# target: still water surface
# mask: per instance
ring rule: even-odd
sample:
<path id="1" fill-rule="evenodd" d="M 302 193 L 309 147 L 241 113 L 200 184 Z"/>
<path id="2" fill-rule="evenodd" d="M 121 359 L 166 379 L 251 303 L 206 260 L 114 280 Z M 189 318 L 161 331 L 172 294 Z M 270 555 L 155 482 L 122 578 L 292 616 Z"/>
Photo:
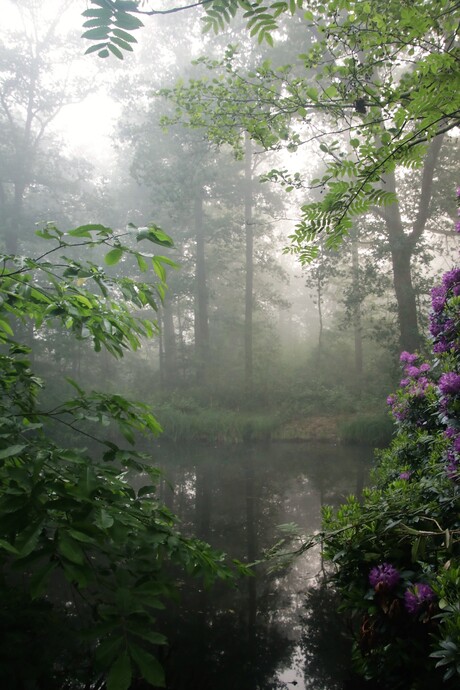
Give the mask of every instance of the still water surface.
<path id="1" fill-rule="evenodd" d="M 207 591 L 197 582 L 185 585 L 179 602 L 170 609 L 162 625 L 170 641 L 163 662 L 166 666 L 168 690 L 337 690 L 342 688 L 347 669 L 349 653 L 328 591 L 323 585 L 320 552 L 312 550 L 297 560 L 289 571 L 271 572 L 265 567 L 259 567 L 257 577 L 243 580 L 234 588 L 220 584 Z M 311 444 L 276 443 L 219 447 L 162 445 L 155 451 L 155 464 L 164 469 L 165 479 L 161 485 L 162 499 L 180 519 L 183 531 L 195 535 L 233 557 L 251 562 L 257 559 L 280 538 L 279 525 L 295 523 L 306 533 L 313 533 L 320 528 L 321 507 L 325 504 L 338 506 L 350 492 L 359 495 L 368 478 L 374 452 L 369 448 Z"/>

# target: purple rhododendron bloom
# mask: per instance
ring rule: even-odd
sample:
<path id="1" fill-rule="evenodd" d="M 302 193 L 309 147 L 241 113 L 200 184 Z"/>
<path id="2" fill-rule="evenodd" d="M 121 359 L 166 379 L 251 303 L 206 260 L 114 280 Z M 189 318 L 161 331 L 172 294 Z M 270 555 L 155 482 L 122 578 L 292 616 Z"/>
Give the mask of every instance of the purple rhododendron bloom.
<path id="1" fill-rule="evenodd" d="M 412 364 L 418 359 L 418 355 L 416 354 L 412 354 L 406 351 L 403 351 L 400 356 L 400 360 L 401 362 L 405 362 L 408 364 Z"/>
<path id="2" fill-rule="evenodd" d="M 424 606 L 426 604 L 434 600 L 436 595 L 429 585 L 421 583 L 417 583 L 407 590 L 404 594 L 404 604 L 407 611 L 412 614 L 417 614 Z"/>
<path id="3" fill-rule="evenodd" d="M 446 473 L 449 479 L 458 479 L 458 458 L 457 454 L 452 451 L 447 451 L 447 458 Z"/>
<path id="4" fill-rule="evenodd" d="M 433 346 L 433 351 L 434 353 L 439 354 L 446 352 L 450 350 L 451 346 L 443 340 L 437 343 Z"/>
<path id="5" fill-rule="evenodd" d="M 447 290 L 451 288 L 460 283 L 460 268 L 455 268 L 450 271 L 446 272 L 443 276 L 442 280 L 442 284 Z"/>
<path id="6" fill-rule="evenodd" d="M 454 441 L 453 447 L 455 452 L 460 453 L 460 436 L 457 436 Z"/>
<path id="7" fill-rule="evenodd" d="M 427 363 L 423 363 L 420 367 L 420 372 L 426 372 L 430 371 L 431 368 L 429 364 Z"/>
<path id="8" fill-rule="evenodd" d="M 412 474 L 410 471 L 404 471 L 399 474 L 399 479 L 405 480 L 409 480 Z"/>
<path id="9" fill-rule="evenodd" d="M 453 372 L 448 372 L 441 375 L 439 382 L 439 388 L 444 395 L 452 394 L 456 394 L 460 393 L 460 375 Z"/>
<path id="10" fill-rule="evenodd" d="M 371 569 L 369 576 L 369 581 L 376 591 L 387 590 L 393 589 L 398 583 L 400 579 L 400 573 L 392 564 L 384 563 Z"/>
<path id="11" fill-rule="evenodd" d="M 408 375 L 412 377 L 415 377 L 419 375 L 420 371 L 421 370 L 417 367 L 413 366 L 410 366 L 405 369 L 405 370 Z"/>
<path id="12" fill-rule="evenodd" d="M 388 396 L 386 401 L 389 406 L 393 406 L 396 401 L 396 398 L 394 394 Z"/>
<path id="13" fill-rule="evenodd" d="M 446 289 L 442 286 L 436 286 L 431 290 L 432 302 L 432 307 L 435 312 L 439 312 L 442 311 L 445 305 L 446 295 Z"/>

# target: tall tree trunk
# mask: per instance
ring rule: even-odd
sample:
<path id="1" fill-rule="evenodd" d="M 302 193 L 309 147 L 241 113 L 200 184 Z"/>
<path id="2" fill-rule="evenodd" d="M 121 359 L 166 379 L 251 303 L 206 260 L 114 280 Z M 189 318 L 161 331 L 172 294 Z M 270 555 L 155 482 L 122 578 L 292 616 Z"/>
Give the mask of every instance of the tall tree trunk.
<path id="1" fill-rule="evenodd" d="M 385 221 L 390 248 L 392 263 L 394 288 L 397 302 L 401 349 L 412 352 L 421 346 L 421 338 L 418 326 L 416 294 L 413 285 L 411 270 L 411 260 L 417 245 L 423 233 L 428 219 L 433 187 L 433 178 L 444 136 L 440 135 L 431 141 L 426 155 L 418 204 L 418 208 L 410 232 L 406 233 L 404 229 L 399 202 L 389 205 L 381 214 Z M 396 181 L 394 172 L 384 175 L 384 190 L 396 193 Z"/>
<path id="2" fill-rule="evenodd" d="M 163 317 L 163 345 L 164 383 L 167 388 L 175 385 L 177 377 L 177 351 L 172 303 L 166 299 L 163 305 L 162 313 Z"/>
<path id="3" fill-rule="evenodd" d="M 246 392 L 251 396 L 253 389 L 253 284 L 254 280 L 253 247 L 254 243 L 252 217 L 252 211 L 253 201 L 252 197 L 253 191 L 252 168 L 252 144 L 249 136 L 246 132 L 245 137 L 245 171 L 244 214 L 245 236 L 245 267 L 246 271 L 245 288 L 245 315 L 244 338 L 245 368 L 245 382 Z"/>
<path id="4" fill-rule="evenodd" d="M 363 354 L 362 331 L 361 304 L 359 265 L 358 236 L 355 229 L 351 234 L 352 266 L 353 312 L 354 349 L 355 369 L 358 390 L 361 390 L 363 367 Z"/>
<path id="5" fill-rule="evenodd" d="M 318 337 L 318 355 L 317 357 L 318 367 L 320 366 L 322 357 L 323 337 L 323 325 L 322 302 L 323 297 L 322 292 L 322 279 L 321 270 L 319 266 L 317 270 L 316 292 L 318 311 L 319 328 Z"/>
<path id="6" fill-rule="evenodd" d="M 203 199 L 202 190 L 197 190 L 194 202 L 194 225 L 196 241 L 196 265 L 195 288 L 195 339 L 196 371 L 197 381 L 201 384 L 205 384 L 207 377 L 207 366 L 209 362 L 209 330 L 208 307 L 208 294 L 206 270 L 204 230 Z"/>

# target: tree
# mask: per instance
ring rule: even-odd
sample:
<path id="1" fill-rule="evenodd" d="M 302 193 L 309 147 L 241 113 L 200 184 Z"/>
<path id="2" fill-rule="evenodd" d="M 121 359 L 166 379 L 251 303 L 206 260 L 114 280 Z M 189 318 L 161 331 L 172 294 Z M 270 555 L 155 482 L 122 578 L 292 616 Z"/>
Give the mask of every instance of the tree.
<path id="1" fill-rule="evenodd" d="M 63 157 L 56 142 L 50 132 L 50 127 L 64 105 L 82 100 L 91 89 L 85 81 L 72 73 L 71 62 L 76 59 L 73 37 L 59 35 L 58 29 L 63 16 L 70 3 L 66 2 L 57 9 L 49 20 L 45 21 L 36 5 L 25 2 L 17 3 L 17 10 L 24 26 L 24 31 L 7 33 L 0 44 L 0 207 L 6 250 L 11 253 L 17 253 L 20 238 L 30 220 L 24 216 L 24 203 L 29 191 L 43 188 L 48 190 L 56 184 L 56 171 L 60 166 Z M 60 63 L 67 66 L 63 76 L 55 66 Z M 51 150 L 54 155 L 54 166 L 49 164 Z M 73 170 L 74 177 L 79 171 Z"/>
<path id="2" fill-rule="evenodd" d="M 67 379 L 74 396 L 50 408 L 44 384 L 30 368 L 30 349 L 16 338 L 13 319 L 32 320 L 41 338 L 46 336 L 46 326 L 57 322 L 77 339 L 90 339 L 97 352 L 103 348 L 119 359 L 126 350 L 139 348 L 141 339 L 153 335 L 156 326 L 147 318 L 133 316 L 133 309 L 156 308 L 165 286 L 161 279 L 156 285 L 127 278 L 114 278 L 109 269 L 123 259 L 135 261 L 145 272 L 148 262 L 162 262 L 162 258 L 139 251 L 136 244 L 143 241 L 170 248 L 171 239 L 156 227 L 132 228 L 121 234 L 101 225 L 84 225 L 65 234 L 49 224 L 38 235 L 53 244 L 36 258 L 2 256 L 0 334 L 2 344 L 0 402 L 2 429 L 0 444 L 0 546 L 2 615 L 5 626 L 18 606 L 27 620 L 15 625 L 14 652 L 5 648 L 0 674 L 9 688 L 32 683 L 55 687 L 76 687 L 106 679 L 109 690 L 129 688 L 132 676 L 141 675 L 153 686 L 163 685 L 163 672 L 154 652 L 166 639 L 154 629 L 154 609 L 162 606 L 161 599 L 171 594 L 173 583 L 163 564 L 165 560 L 181 565 L 190 573 L 227 578 L 231 572 L 209 548 L 197 540 L 185 538 L 176 531 L 171 513 L 154 498 L 158 473 L 143 454 L 106 439 L 100 432 L 114 423 L 131 446 L 138 432 L 156 434 L 161 429 L 145 404 L 130 402 L 119 394 L 85 393 L 75 381 Z M 37 635 L 37 616 L 41 610 L 40 629 L 46 625 L 54 642 L 41 658 L 27 664 L 19 649 L 28 654 L 27 635 Z M 90 261 L 65 258 L 76 250 L 104 248 L 106 269 Z M 135 491 L 125 477 L 126 470 L 145 473 L 148 483 Z M 66 429 L 71 446 L 60 443 L 59 427 Z M 67 630 L 60 643 L 60 630 Z"/>
<path id="3" fill-rule="evenodd" d="M 384 206 L 379 212 L 385 220 L 391 254 L 400 328 L 400 344 L 403 349 L 414 349 L 420 345 L 417 308 L 411 273 L 411 262 L 428 220 L 433 189 L 433 180 L 445 132 L 454 127 L 459 121 L 456 115 L 442 121 L 442 126 L 432 128 L 422 136 L 415 116 L 409 108 L 406 123 L 400 110 L 377 98 L 377 88 L 386 94 L 408 80 L 398 78 L 396 63 L 386 55 L 387 46 L 379 59 L 386 67 L 377 66 L 376 46 L 371 43 L 350 48 L 347 31 L 347 20 L 338 20 L 336 49 L 329 43 L 320 43 L 327 54 L 326 66 L 320 72 L 312 67 L 321 60 L 315 44 L 309 52 L 298 57 L 301 62 L 274 69 L 267 60 L 254 70 L 245 73 L 237 67 L 236 50 L 230 46 L 223 61 L 201 60 L 212 71 L 213 79 L 193 80 L 189 85 L 179 84 L 173 91 L 162 90 L 176 105 L 176 114 L 170 121 L 185 120 L 191 127 L 204 127 L 208 137 L 220 144 L 230 143 L 238 150 L 242 149 L 242 131 L 247 131 L 252 138 L 266 149 L 295 149 L 320 139 L 320 149 L 326 157 L 326 169 L 321 178 L 312 181 L 313 187 L 319 187 L 323 198 L 302 206 L 303 217 L 291 238 L 292 248 L 304 262 L 314 257 L 318 247 L 311 243 L 319 233 L 325 233 L 325 246 L 333 249 L 352 228 L 352 218 Z M 399 176 L 396 164 L 422 168 L 421 190 L 411 229 L 403 221 L 400 207 L 403 200 L 398 196 Z M 284 171 L 272 170 L 269 177 L 282 183 L 289 190 L 303 185 L 299 173 L 293 176 Z M 369 100 L 357 98 L 357 84 L 364 76 Z M 425 115 L 427 98 L 434 100 L 432 83 L 423 101 Z M 439 115 L 437 100 L 433 107 L 433 123 Z M 452 67 L 451 45 L 444 60 Z M 398 47 L 399 59 L 412 59 Z M 399 142 L 393 153 L 391 147 L 396 136 Z M 448 88 L 443 98 L 451 98 Z M 310 86 L 313 78 L 318 86 Z"/>
<path id="4" fill-rule="evenodd" d="M 332 161 L 320 183 L 327 192 L 321 202 L 306 205 L 295 239 L 301 245 L 305 256 L 311 255 L 307 244 L 318 232 L 327 231 L 329 244 L 334 245 L 351 226 L 351 217 L 377 204 L 390 203 L 395 197 L 376 188 L 376 184 L 397 165 L 412 166 L 420 164 L 428 141 L 460 125 L 458 50 L 455 39 L 458 28 L 457 0 L 428 0 L 422 3 L 402 3 L 398 0 L 366 2 L 359 0 L 310 0 L 303 16 L 307 24 L 319 37 L 308 51 L 299 56 L 301 70 L 315 67 L 317 87 L 302 79 L 289 79 L 289 69 L 274 74 L 265 69 L 263 84 L 247 81 L 246 97 L 240 104 L 239 119 L 254 139 L 271 146 L 279 144 L 286 134 L 281 124 L 293 120 L 307 124 L 314 112 L 327 112 L 335 119 L 345 119 L 342 130 L 350 133 L 360 159 L 352 166 L 348 160 Z M 219 32 L 242 8 L 251 34 L 272 44 L 272 34 L 278 27 L 280 15 L 301 12 L 306 3 L 302 0 L 264 4 L 261 0 L 202 0 L 193 4 L 165 10 L 142 9 L 137 2 L 94 0 L 91 4 L 97 8 L 85 11 L 84 17 L 93 17 L 91 27 L 82 36 L 91 40 L 104 41 L 89 48 L 104 57 L 111 51 L 120 58 L 122 52 L 113 48 L 112 37 L 117 38 L 120 27 L 128 33 L 123 38 L 128 44 L 134 40 L 128 31 L 143 25 L 137 15 L 169 14 L 199 6 L 205 10 L 204 29 Z M 290 145 L 305 144 L 294 134 Z M 258 102 L 258 114 L 252 111 L 253 102 Z M 257 98 L 257 88 L 265 98 Z M 323 62 L 323 56 L 333 57 Z M 381 143 L 375 141 L 378 132 Z"/>

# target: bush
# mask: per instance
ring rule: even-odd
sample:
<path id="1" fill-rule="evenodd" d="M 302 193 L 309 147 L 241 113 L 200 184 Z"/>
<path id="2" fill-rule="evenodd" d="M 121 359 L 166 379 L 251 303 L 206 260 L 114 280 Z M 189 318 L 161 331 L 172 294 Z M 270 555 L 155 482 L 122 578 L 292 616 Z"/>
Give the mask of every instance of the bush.
<path id="1" fill-rule="evenodd" d="M 455 269 L 444 275 L 441 285 L 433 289 L 431 323 L 434 359 L 430 363 L 423 361 L 419 355 L 403 352 L 404 375 L 399 390 L 387 399 L 397 426 L 396 436 L 388 449 L 380 452 L 375 487 L 365 491 L 362 504 L 352 497 L 335 513 L 329 508 L 324 509 L 325 553 L 335 566 L 334 580 L 341 598 L 341 610 L 350 617 L 354 634 L 354 663 L 360 674 L 371 682 L 371 687 L 395 690 L 424 689 L 439 687 L 458 688 L 460 680 L 460 308 L 460 269 Z"/>
<path id="2" fill-rule="evenodd" d="M 36 687 L 59 688 L 105 687 L 109 690 L 126 690 L 137 676 L 156 686 L 165 685 L 163 670 L 157 659 L 157 647 L 167 641 L 156 628 L 156 612 L 176 590 L 171 565 L 210 581 L 215 577 L 230 579 L 234 573 L 208 545 L 178 533 L 173 514 L 155 498 L 159 471 L 151 467 L 150 458 L 133 449 L 137 433 L 157 434 L 160 428 L 147 406 L 115 394 L 85 393 L 75 381 L 70 381 L 74 397 L 51 405 L 46 395 L 37 394 L 47 386 L 31 369 L 31 349 L 18 339 L 18 324 L 33 322 L 36 337 L 45 342 L 51 329 L 60 328 L 77 338 L 92 341 L 96 352 L 103 347 L 116 357 L 140 346 L 140 339 L 155 332 L 154 322 L 132 314 L 155 306 L 165 287 L 162 279 L 155 285 L 126 278 L 115 278 L 98 265 L 64 258 L 52 261 L 53 252 L 71 252 L 72 246 L 109 249 L 104 261 L 110 268 L 122 258 L 134 258 L 142 272 L 153 259 L 142 254 L 122 235 L 100 225 L 88 225 L 64 234 L 50 225 L 39 236 L 56 244 L 36 259 L 1 255 L 0 300 L 0 627 L 10 633 L 0 652 L 0 685 L 10 688 Z M 172 241 L 154 226 L 126 234 L 167 247 Z M 111 426 L 115 426 L 128 443 L 127 449 L 107 439 Z M 135 492 L 126 477 L 130 471 L 144 476 L 144 485 Z M 57 441 L 65 435 L 54 433 L 57 425 L 64 429 L 72 445 Z M 157 268 L 170 261 L 163 257 L 154 257 Z"/>

